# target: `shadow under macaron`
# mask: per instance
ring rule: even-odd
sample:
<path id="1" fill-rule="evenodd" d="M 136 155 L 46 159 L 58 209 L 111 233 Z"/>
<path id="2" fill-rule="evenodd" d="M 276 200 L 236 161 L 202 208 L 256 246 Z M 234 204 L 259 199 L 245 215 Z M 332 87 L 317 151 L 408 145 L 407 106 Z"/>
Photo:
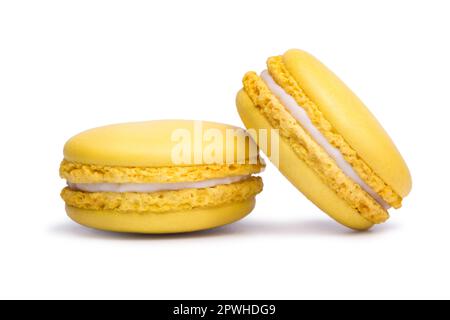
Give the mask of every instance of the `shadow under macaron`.
<path id="1" fill-rule="evenodd" d="M 258 221 L 254 219 L 249 219 L 217 228 L 195 232 L 171 234 L 148 234 L 118 233 L 88 228 L 84 227 L 68 222 L 54 225 L 49 228 L 49 232 L 58 236 L 67 236 L 80 237 L 88 239 L 104 239 L 126 241 L 130 240 L 135 241 L 159 241 L 213 238 L 229 237 L 266 236 L 278 237 L 287 236 L 309 237 L 314 236 L 359 237 L 366 237 L 389 232 L 400 227 L 394 223 L 377 226 L 371 230 L 362 232 L 349 229 L 343 226 L 337 225 L 334 221 L 330 220 L 318 218 L 314 219 L 291 222 L 269 221 Z"/>

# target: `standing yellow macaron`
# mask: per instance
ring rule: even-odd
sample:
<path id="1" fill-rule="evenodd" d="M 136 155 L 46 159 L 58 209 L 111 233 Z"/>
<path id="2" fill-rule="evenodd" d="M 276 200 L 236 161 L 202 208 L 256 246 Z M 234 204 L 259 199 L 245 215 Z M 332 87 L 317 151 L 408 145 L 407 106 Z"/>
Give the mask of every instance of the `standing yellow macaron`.
<path id="1" fill-rule="evenodd" d="M 174 233 L 195 231 L 213 228 L 239 220 L 251 212 L 255 204 L 255 196 L 262 191 L 262 179 L 253 175 L 264 169 L 264 163 L 259 158 L 257 148 L 242 129 L 217 123 L 192 121 L 169 120 L 113 125 L 90 130 L 77 135 L 68 141 L 64 149 L 64 159 L 60 168 L 60 176 L 68 181 L 68 185 L 62 192 L 62 197 L 66 203 L 66 211 L 73 220 L 88 227 L 119 232 L 148 233 Z"/>
<path id="2" fill-rule="evenodd" d="M 403 198 L 409 194 L 412 184 L 409 171 L 402 157 L 387 133 L 355 94 L 335 75 L 325 66 L 313 56 L 302 50 L 288 50 L 284 55 L 268 58 L 267 69 L 259 75 L 253 72 L 247 73 L 243 80 L 243 89 L 238 93 L 237 100 L 238 111 L 247 128 L 258 129 L 279 130 L 279 169 L 294 185 L 322 210 L 339 222 L 351 228 L 363 230 L 389 219 L 388 208 L 401 208 Z"/>

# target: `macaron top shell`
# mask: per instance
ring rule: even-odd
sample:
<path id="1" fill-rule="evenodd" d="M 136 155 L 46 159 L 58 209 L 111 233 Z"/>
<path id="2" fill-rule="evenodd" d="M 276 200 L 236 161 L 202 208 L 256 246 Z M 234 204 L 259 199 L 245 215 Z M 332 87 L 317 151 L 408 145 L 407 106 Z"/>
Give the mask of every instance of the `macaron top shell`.
<path id="1" fill-rule="evenodd" d="M 389 136 L 376 119 L 357 96 L 330 70 L 318 60 L 307 52 L 296 49 L 288 50 L 282 57 L 284 65 L 308 97 L 315 103 L 326 118 L 337 131 L 382 180 L 395 190 L 403 198 L 409 194 L 412 184 L 410 173 L 405 162 Z"/>
<path id="2" fill-rule="evenodd" d="M 214 152 L 211 148 L 215 148 L 219 155 L 216 162 L 221 164 L 229 162 L 230 155 L 235 163 L 245 163 L 256 160 L 251 157 L 257 157 L 257 152 L 248 152 L 257 149 L 256 145 L 248 138 L 243 130 L 232 126 L 211 122 L 183 120 L 161 120 L 143 122 L 112 125 L 86 131 L 74 137 L 67 142 L 64 149 L 64 158 L 68 162 L 104 166 L 149 167 L 158 167 L 183 166 L 209 164 L 211 159 L 205 159 L 202 154 L 210 154 Z M 179 150 L 188 153 L 189 161 L 181 163 L 174 163 L 173 154 L 180 143 L 187 143 L 186 148 Z M 239 141 L 243 142 L 244 150 L 239 149 Z"/>

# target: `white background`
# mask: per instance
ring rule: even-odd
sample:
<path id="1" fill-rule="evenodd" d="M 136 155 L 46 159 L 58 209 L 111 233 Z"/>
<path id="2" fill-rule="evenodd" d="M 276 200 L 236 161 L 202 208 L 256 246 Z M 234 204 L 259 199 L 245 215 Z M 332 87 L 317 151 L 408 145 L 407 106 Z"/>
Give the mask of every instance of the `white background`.
<path id="1" fill-rule="evenodd" d="M 192 1 L 1 1 L 0 6 L 0 136 L 1 145 L 0 298 L 236 298 L 450 298 L 450 214 L 447 204 L 449 196 L 449 133 L 450 48 L 448 40 L 450 25 L 448 1 Z M 391 221 L 366 233 L 356 233 L 337 225 L 302 196 L 270 164 L 264 174 L 265 188 L 253 213 L 243 221 L 217 230 L 179 236 L 146 236 L 120 235 L 89 230 L 75 224 L 66 217 L 59 193 L 65 184 L 58 175 L 63 145 L 70 136 L 89 128 L 111 123 L 169 118 L 211 120 L 242 125 L 235 108 L 234 99 L 244 73 L 249 70 L 262 71 L 267 57 L 279 54 L 292 47 L 302 48 L 316 55 L 341 77 L 366 103 L 392 136 L 410 166 L 415 187 L 401 210 L 392 213 Z"/>

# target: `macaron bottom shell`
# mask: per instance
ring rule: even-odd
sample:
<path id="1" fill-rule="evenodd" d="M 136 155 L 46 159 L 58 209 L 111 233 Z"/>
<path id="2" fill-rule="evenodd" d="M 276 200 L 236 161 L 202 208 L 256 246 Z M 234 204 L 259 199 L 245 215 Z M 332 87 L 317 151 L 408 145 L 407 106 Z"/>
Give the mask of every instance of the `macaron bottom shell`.
<path id="1" fill-rule="evenodd" d="M 171 234 L 192 232 L 211 229 L 233 223 L 247 216 L 255 208 L 255 199 L 254 197 L 242 202 L 230 203 L 221 206 L 178 211 L 171 211 L 162 213 L 148 212 L 123 212 L 111 210 L 89 210 L 66 206 L 66 212 L 71 219 L 81 225 L 95 229 L 106 231 L 125 233 L 158 234 Z"/>
<path id="2" fill-rule="evenodd" d="M 279 169 L 288 180 L 310 200 L 331 217 L 338 222 L 350 228 L 357 230 L 366 230 L 372 227 L 372 223 L 361 216 L 358 212 L 349 205 L 321 180 L 319 176 L 303 161 L 298 157 L 287 141 L 280 137 L 279 146 Z M 237 100 L 238 111 L 244 123 L 247 128 L 272 130 L 272 128 L 269 122 L 255 106 L 248 95 L 242 90 L 238 93 Z M 270 156 L 270 150 L 262 150 Z"/>

